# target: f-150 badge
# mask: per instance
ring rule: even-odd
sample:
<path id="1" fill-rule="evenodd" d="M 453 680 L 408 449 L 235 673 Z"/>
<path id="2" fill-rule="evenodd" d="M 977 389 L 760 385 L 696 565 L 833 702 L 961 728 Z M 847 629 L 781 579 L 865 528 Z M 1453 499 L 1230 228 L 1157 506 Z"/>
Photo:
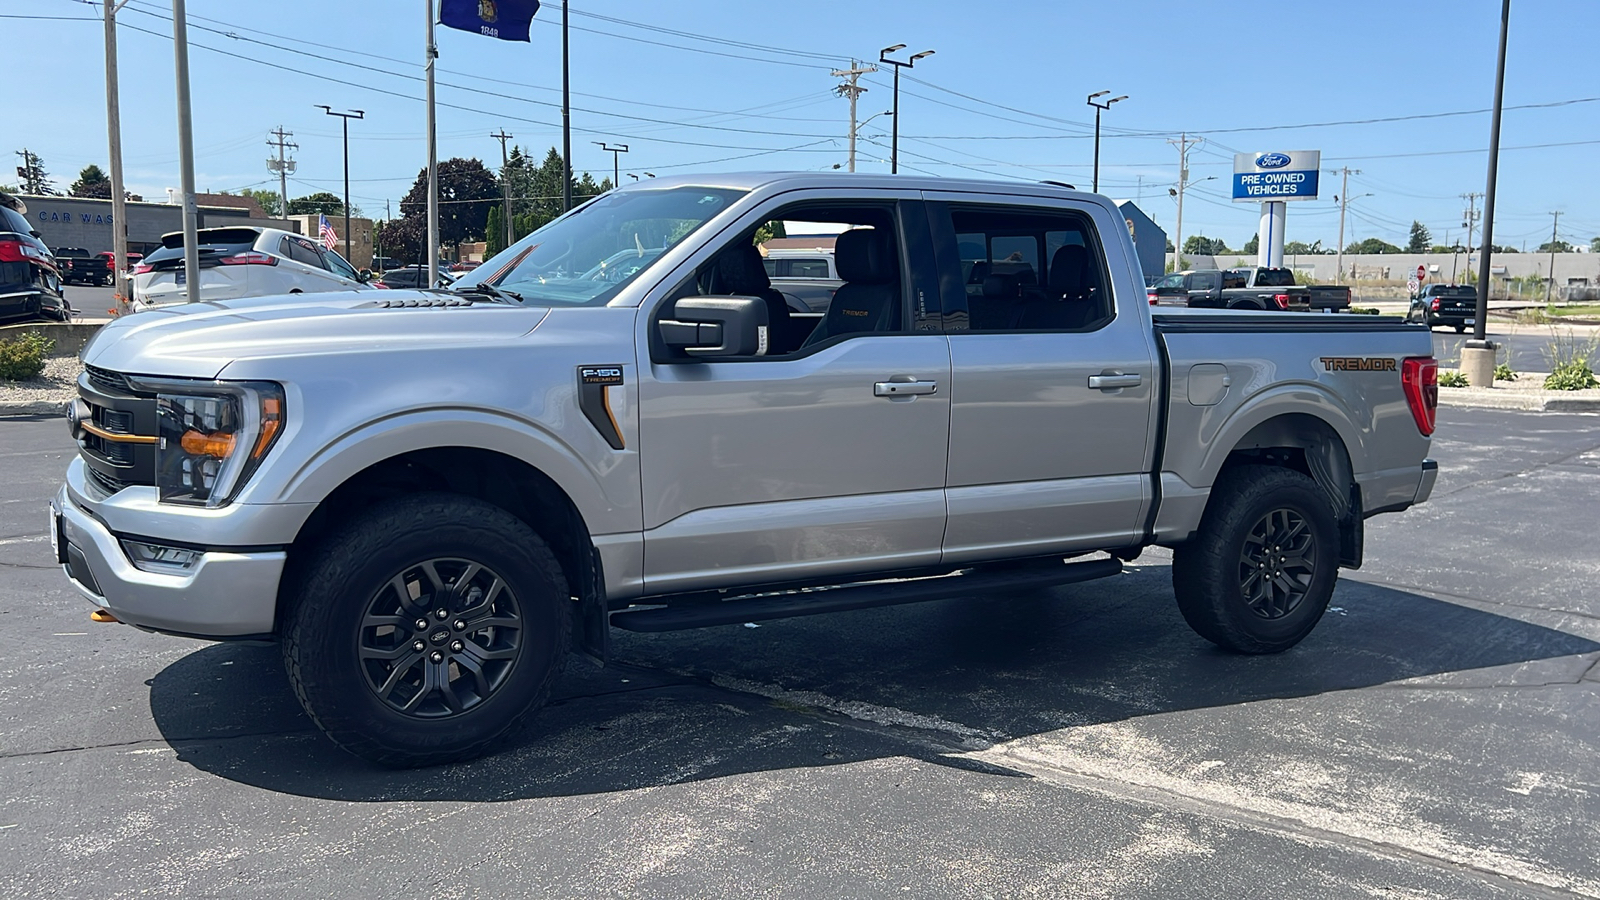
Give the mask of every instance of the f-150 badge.
<path id="1" fill-rule="evenodd" d="M 580 409 L 588 420 L 613 450 L 624 450 L 625 444 L 620 427 L 613 413 L 609 393 L 610 387 L 624 385 L 623 369 L 621 365 L 600 365 L 596 366 L 580 366 L 578 371 L 580 383 L 578 399 Z"/>

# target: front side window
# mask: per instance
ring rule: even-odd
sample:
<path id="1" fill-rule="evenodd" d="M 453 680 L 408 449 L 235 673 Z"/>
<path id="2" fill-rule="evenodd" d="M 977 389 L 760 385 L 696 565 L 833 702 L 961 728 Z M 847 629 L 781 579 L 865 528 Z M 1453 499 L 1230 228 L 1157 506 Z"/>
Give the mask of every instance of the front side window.
<path id="1" fill-rule="evenodd" d="M 352 280 L 359 280 L 359 276 L 353 267 L 346 262 L 339 254 L 331 250 L 323 249 L 320 254 L 326 267 L 331 271 L 340 276 Z"/>
<path id="2" fill-rule="evenodd" d="M 454 285 L 459 290 L 483 284 L 514 294 L 526 304 L 600 306 L 608 302 L 667 251 L 738 200 L 745 191 L 718 188 L 686 187 L 669 189 L 621 191 L 606 194 L 530 234 L 481 265 Z"/>
<path id="3" fill-rule="evenodd" d="M 1102 251 L 1092 222 L 1082 213 L 1028 208 L 953 207 L 951 215 L 966 293 L 969 331 L 1089 331 L 1109 321 L 1113 313 Z"/>

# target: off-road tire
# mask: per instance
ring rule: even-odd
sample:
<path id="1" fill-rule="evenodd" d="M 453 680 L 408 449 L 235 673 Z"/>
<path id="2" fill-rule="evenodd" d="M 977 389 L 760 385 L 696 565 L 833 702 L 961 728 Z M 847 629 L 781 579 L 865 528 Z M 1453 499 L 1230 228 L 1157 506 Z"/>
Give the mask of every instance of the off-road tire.
<path id="1" fill-rule="evenodd" d="M 1264 311 L 1265 307 L 1255 301 L 1247 301 L 1241 300 L 1231 304 L 1226 308 L 1233 310 Z"/>
<path id="2" fill-rule="evenodd" d="M 1215 484 L 1196 537 L 1175 549 L 1172 570 L 1173 585 L 1181 614 L 1196 633 L 1226 650 L 1250 654 L 1277 653 L 1295 646 L 1315 627 L 1326 609 L 1338 576 L 1339 536 L 1335 513 L 1325 493 L 1311 478 L 1292 469 L 1247 464 L 1226 470 Z M 1263 588 L 1286 595 L 1281 599 L 1246 596 Z M 1299 536 L 1280 542 L 1272 535 L 1289 533 L 1302 524 L 1304 541 Z M 1257 579 L 1277 570 L 1281 577 L 1263 586 Z M 1309 556 L 1309 568 L 1294 561 Z M 1265 553 L 1276 544 L 1283 553 Z M 1286 523 L 1280 530 L 1272 522 Z"/>
<path id="3" fill-rule="evenodd" d="M 380 765 L 395 767 L 429 766 L 465 760 L 484 754 L 545 703 L 570 647 L 572 604 L 563 572 L 545 541 L 522 520 L 482 500 L 446 493 L 425 493 L 383 501 L 323 541 L 300 571 L 281 631 L 285 668 L 295 693 L 312 721 L 341 748 Z M 380 616 L 373 611 L 411 585 L 429 584 L 419 573 L 425 565 L 436 575 L 455 564 L 458 579 L 424 596 L 413 596 L 398 616 Z M 403 711 L 393 697 L 412 680 L 422 681 L 413 694 L 427 694 L 436 675 L 469 691 L 465 704 L 455 690 L 431 689 L 444 710 L 419 719 L 426 707 Z M 389 694 L 374 683 L 373 666 L 410 669 Z M 381 636 L 413 661 L 375 662 L 373 642 Z M 447 659 L 430 671 L 428 657 L 436 650 Z M 373 618 L 403 620 L 409 624 L 372 626 Z M 494 680 L 467 677 L 492 668 Z M 482 587 L 491 575 L 500 589 Z M 422 643 L 426 650 L 413 657 L 414 643 Z M 473 582 L 476 594 L 459 589 Z M 491 664 L 476 654 L 497 657 Z M 481 626 L 465 618 L 476 614 Z M 428 628 L 412 628 L 426 619 Z"/>

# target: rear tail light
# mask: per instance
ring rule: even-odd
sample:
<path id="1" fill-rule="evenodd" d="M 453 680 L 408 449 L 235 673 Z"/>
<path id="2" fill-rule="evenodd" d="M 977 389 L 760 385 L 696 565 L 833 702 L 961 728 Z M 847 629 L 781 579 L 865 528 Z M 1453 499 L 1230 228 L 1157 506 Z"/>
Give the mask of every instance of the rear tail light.
<path id="1" fill-rule="evenodd" d="M 223 257 L 218 260 L 219 265 L 277 265 L 277 258 L 269 254 L 257 251 L 245 251 L 227 257 Z"/>
<path id="2" fill-rule="evenodd" d="M 1435 428 L 1438 399 L 1438 362 L 1431 357 L 1408 357 L 1402 361 L 1402 381 L 1406 399 L 1420 433 L 1425 436 L 1431 436 Z"/>
<path id="3" fill-rule="evenodd" d="M 154 271 L 154 265 L 147 263 L 142 262 L 135 264 L 132 270 L 132 275 L 137 275 L 146 274 Z"/>
<path id="4" fill-rule="evenodd" d="M 1275 294 L 1273 297 L 1274 302 L 1278 305 L 1281 310 L 1287 310 L 1289 303 L 1289 294 Z"/>
<path id="5" fill-rule="evenodd" d="M 1431 301 L 1430 310 L 1437 312 L 1440 308 L 1440 298 L 1435 298 Z"/>
<path id="6" fill-rule="evenodd" d="M 46 260 L 46 256 L 30 243 L 13 239 L 11 240 L 0 240 L 0 262 L 22 262 L 32 260 L 43 262 Z"/>

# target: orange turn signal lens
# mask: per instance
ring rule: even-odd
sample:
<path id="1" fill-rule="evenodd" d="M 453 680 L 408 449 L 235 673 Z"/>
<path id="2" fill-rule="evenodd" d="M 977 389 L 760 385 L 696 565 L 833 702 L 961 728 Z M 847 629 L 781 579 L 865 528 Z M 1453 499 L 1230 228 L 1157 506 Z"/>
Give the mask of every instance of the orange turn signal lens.
<path id="1" fill-rule="evenodd" d="M 272 443 L 282 425 L 282 399 L 269 397 L 262 400 L 262 418 L 260 435 L 251 454 L 253 459 L 260 459 Z"/>
<path id="2" fill-rule="evenodd" d="M 207 435 L 191 429 L 180 438 L 180 445 L 185 452 L 193 456 L 207 456 L 223 459 L 228 458 L 234 450 L 236 441 L 234 435 L 220 432 Z"/>

